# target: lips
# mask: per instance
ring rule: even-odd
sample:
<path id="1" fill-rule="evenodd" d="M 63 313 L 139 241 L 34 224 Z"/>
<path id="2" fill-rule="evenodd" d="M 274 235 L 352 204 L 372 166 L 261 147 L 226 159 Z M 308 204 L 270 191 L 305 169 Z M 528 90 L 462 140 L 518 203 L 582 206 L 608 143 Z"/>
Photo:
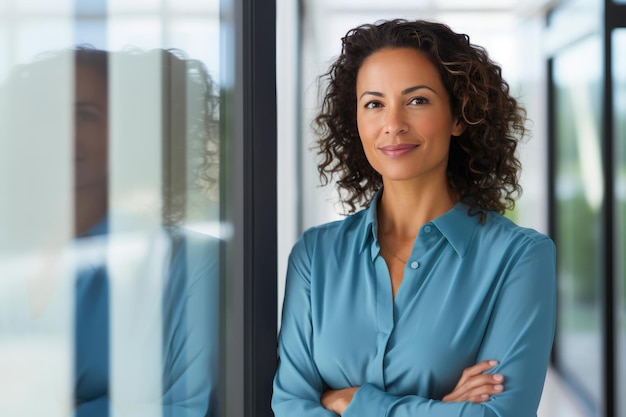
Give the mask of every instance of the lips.
<path id="1" fill-rule="evenodd" d="M 420 146 L 416 144 L 394 144 L 392 145 L 387 145 L 379 148 L 380 151 L 385 155 L 392 158 L 399 157 L 405 155 L 418 148 Z"/>

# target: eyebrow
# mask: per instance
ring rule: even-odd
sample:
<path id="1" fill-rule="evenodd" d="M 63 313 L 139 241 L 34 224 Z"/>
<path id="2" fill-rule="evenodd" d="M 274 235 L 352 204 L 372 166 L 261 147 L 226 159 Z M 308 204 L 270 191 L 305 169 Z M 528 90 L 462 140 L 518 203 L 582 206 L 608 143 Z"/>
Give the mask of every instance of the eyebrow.
<path id="1" fill-rule="evenodd" d="M 93 102 L 87 101 L 77 101 L 79 102 L 75 102 L 75 107 L 79 108 L 92 108 L 101 111 L 103 110 L 99 104 Z"/>
<path id="2" fill-rule="evenodd" d="M 435 90 L 430 87 L 426 85 L 418 85 L 410 87 L 409 87 L 401 91 L 401 95 L 404 95 L 409 94 L 420 89 L 427 89 L 431 91 L 436 94 L 438 93 Z M 371 95 L 379 97 L 384 97 L 384 94 L 381 93 L 376 91 L 364 91 L 359 98 L 359 100 L 363 98 L 363 96 L 367 95 Z"/>

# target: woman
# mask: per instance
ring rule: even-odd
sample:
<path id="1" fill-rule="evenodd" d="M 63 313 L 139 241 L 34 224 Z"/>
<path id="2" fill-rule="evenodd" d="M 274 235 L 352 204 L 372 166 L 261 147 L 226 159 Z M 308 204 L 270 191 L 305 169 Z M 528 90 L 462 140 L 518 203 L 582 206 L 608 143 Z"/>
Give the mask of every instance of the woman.
<path id="1" fill-rule="evenodd" d="M 206 186 L 218 180 L 209 176 L 217 142 L 216 88 L 203 63 L 189 58 L 180 50 L 121 51 L 111 52 L 80 46 L 74 51 L 76 112 L 75 117 L 75 224 L 78 246 L 87 245 L 96 237 L 100 237 L 104 252 L 114 245 L 107 241 L 111 236 L 119 238 L 126 234 L 109 231 L 110 216 L 127 217 L 125 213 L 113 212 L 108 203 L 110 178 L 108 170 L 109 142 L 109 89 L 114 81 L 134 81 L 137 88 L 141 70 L 149 69 L 162 72 L 164 121 L 168 127 L 167 134 L 154 138 L 153 146 L 167 149 L 163 167 L 177 166 L 184 172 L 166 171 L 163 176 L 162 192 L 159 226 L 142 231 L 146 244 L 155 247 L 146 258 L 146 269 L 124 273 L 124 278 L 135 283 L 135 291 L 108 289 L 112 283 L 108 271 L 113 266 L 103 263 L 97 270 L 101 276 L 79 270 L 76 288 L 75 365 L 75 416 L 109 416 L 116 410 L 142 407 L 163 416 L 211 416 L 217 414 L 218 309 L 218 266 L 219 240 L 190 230 L 183 227 L 188 190 L 197 184 Z M 135 378 L 145 384 L 149 374 L 161 376 L 157 390 L 148 394 L 128 383 L 128 392 L 121 396 L 113 374 L 133 359 L 130 346 L 135 346 L 140 355 L 159 350 L 161 357 L 160 368 Z M 117 343 L 126 353 L 118 354 L 112 338 L 121 334 L 110 332 L 108 316 L 121 313 L 113 310 L 123 304 L 113 299 L 115 295 L 129 297 L 134 307 L 144 302 L 157 305 L 149 296 L 161 296 L 160 315 L 155 318 L 134 310 L 131 317 L 124 317 L 126 340 Z M 158 348 L 142 338 L 141 327 L 151 325 L 159 329 L 162 345 Z M 196 174 L 187 178 L 183 168 L 188 146 L 198 153 L 198 164 L 188 171 Z M 140 261 L 129 256 L 114 266 L 130 271 L 132 263 Z M 134 113 L 127 121 L 140 126 L 143 120 Z M 163 289 L 151 290 L 151 284 L 163 280 Z M 138 88 L 129 94 L 142 94 Z M 124 91 L 114 91 L 125 98 Z M 159 266 L 150 269 L 150 262 Z M 118 72 L 110 72 L 113 65 Z"/>
<path id="2" fill-rule="evenodd" d="M 320 173 L 324 184 L 335 178 L 342 200 L 353 214 L 340 221 L 312 228 L 303 234 L 290 255 L 279 347 L 280 361 L 274 383 L 273 407 L 276 416 L 406 417 L 411 416 L 528 416 L 536 414 L 553 339 L 555 320 L 555 249 L 551 239 L 533 230 L 521 228 L 503 216 L 521 189 L 517 180 L 520 164 L 515 155 L 518 139 L 524 135 L 524 111 L 510 94 L 499 67 L 491 61 L 484 50 L 442 24 L 419 21 L 394 20 L 356 27 L 343 38 L 343 51 L 327 72 L 328 83 L 321 111 L 316 119 L 319 129 Z M 359 205 L 368 208 L 354 213 Z"/>

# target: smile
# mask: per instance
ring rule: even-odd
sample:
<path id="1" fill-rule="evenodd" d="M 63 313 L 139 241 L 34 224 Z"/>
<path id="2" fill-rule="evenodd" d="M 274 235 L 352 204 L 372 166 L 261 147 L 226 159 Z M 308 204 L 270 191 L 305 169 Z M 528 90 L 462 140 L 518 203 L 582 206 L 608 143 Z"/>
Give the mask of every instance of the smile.
<path id="1" fill-rule="evenodd" d="M 384 155 L 393 158 L 400 157 L 405 155 L 418 148 L 420 146 L 416 144 L 398 144 L 394 145 L 389 145 L 378 148 Z"/>

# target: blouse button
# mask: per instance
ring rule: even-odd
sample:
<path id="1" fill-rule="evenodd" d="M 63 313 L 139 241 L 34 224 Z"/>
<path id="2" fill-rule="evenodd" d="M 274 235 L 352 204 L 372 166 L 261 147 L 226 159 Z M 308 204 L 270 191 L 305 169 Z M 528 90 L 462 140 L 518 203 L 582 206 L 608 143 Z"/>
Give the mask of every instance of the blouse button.
<path id="1" fill-rule="evenodd" d="M 417 261 L 413 261 L 412 263 L 411 261 L 410 267 L 413 269 L 417 269 L 419 267 L 419 263 Z"/>
<path id="2" fill-rule="evenodd" d="M 431 226 L 428 225 L 424 227 L 424 232 L 426 233 L 430 233 L 431 231 Z"/>

